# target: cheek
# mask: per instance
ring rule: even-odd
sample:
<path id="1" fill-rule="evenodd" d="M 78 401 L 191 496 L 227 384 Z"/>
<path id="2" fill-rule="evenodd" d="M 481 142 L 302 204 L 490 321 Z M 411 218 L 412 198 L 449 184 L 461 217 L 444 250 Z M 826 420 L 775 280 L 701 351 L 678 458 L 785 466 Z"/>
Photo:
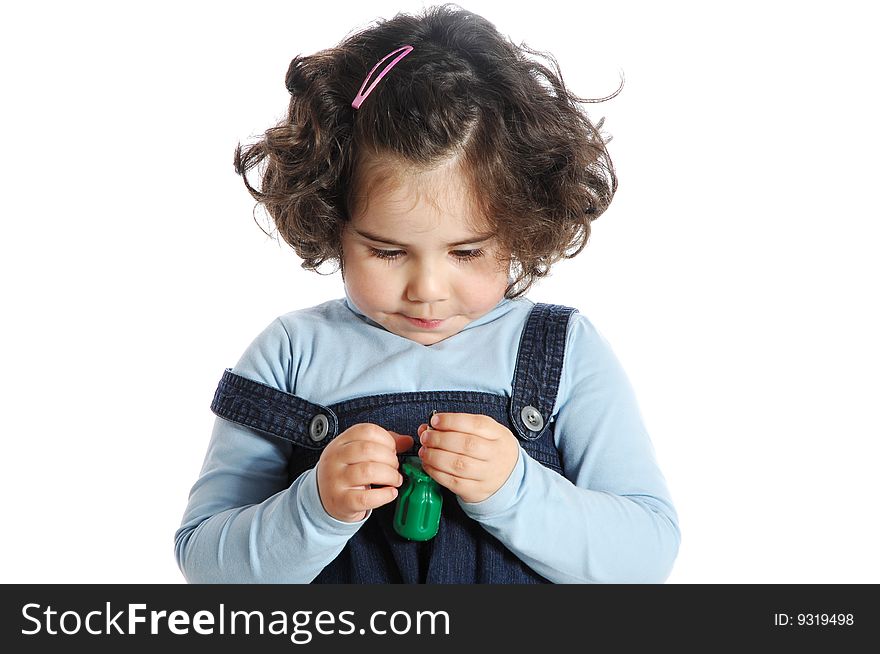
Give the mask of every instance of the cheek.
<path id="1" fill-rule="evenodd" d="M 392 291 L 392 284 L 388 275 L 377 269 L 375 263 L 371 260 L 354 257 L 346 260 L 346 273 L 344 282 L 349 295 L 356 304 L 364 311 L 374 305 L 381 304 Z"/>
<path id="2" fill-rule="evenodd" d="M 494 307 L 502 298 L 507 287 L 508 277 L 506 268 L 501 269 L 496 266 L 486 265 L 468 279 L 466 284 L 462 285 L 461 296 L 472 309 L 477 310 Z"/>

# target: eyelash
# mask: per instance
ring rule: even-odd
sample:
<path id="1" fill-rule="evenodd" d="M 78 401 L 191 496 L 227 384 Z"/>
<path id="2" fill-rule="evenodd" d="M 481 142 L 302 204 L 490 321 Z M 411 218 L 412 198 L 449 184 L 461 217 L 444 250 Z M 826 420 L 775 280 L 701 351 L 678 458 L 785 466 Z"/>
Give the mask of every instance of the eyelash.
<path id="1" fill-rule="evenodd" d="M 370 248 L 371 255 L 383 260 L 392 261 L 397 259 L 405 253 L 400 250 L 383 250 L 374 248 Z M 484 250 L 481 248 L 469 250 L 461 250 L 453 251 L 453 255 L 462 262 L 470 261 L 483 256 Z"/>

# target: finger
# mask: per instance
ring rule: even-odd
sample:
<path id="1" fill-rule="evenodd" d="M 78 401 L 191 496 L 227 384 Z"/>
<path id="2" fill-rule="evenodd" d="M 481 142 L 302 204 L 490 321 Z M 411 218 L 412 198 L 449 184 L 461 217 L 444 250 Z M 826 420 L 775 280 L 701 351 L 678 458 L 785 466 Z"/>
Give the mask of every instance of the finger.
<path id="1" fill-rule="evenodd" d="M 352 490 L 349 499 L 353 510 L 371 510 L 387 504 L 395 499 L 398 494 L 397 488 L 390 486 L 382 486 L 384 487 L 373 488 L 365 490 Z"/>
<path id="2" fill-rule="evenodd" d="M 346 466 L 341 473 L 345 484 L 352 488 L 366 485 L 387 486 L 399 487 L 403 482 L 403 477 L 396 467 L 376 462 L 361 462 Z"/>
<path id="3" fill-rule="evenodd" d="M 488 439 L 472 433 L 464 433 L 453 431 L 440 431 L 429 429 L 421 433 L 421 443 L 431 448 L 443 450 L 448 452 L 461 454 L 471 458 L 486 461 L 491 460 L 491 445 Z"/>
<path id="4" fill-rule="evenodd" d="M 378 425 L 371 423 L 362 423 L 353 428 L 345 433 L 344 440 L 347 443 L 361 441 L 371 441 L 386 445 L 390 447 L 394 447 L 394 439 L 389 431 Z"/>
<path id="5" fill-rule="evenodd" d="M 410 449 L 414 445 L 414 440 L 412 436 L 397 434 L 399 433 L 388 431 L 394 437 L 395 441 L 396 453 L 404 452 Z"/>
<path id="6" fill-rule="evenodd" d="M 457 495 L 464 495 L 476 487 L 476 482 L 453 475 L 423 462 L 423 470 L 440 485 L 448 489 Z"/>
<path id="7" fill-rule="evenodd" d="M 431 419 L 430 424 L 432 428 L 444 431 L 454 431 L 477 434 L 492 439 L 497 439 L 499 435 L 493 427 L 499 423 L 487 416 L 481 414 L 459 413 L 437 413 Z"/>
<path id="8" fill-rule="evenodd" d="M 383 463 L 395 467 L 397 466 L 398 460 L 396 452 L 389 447 L 387 443 L 380 443 L 370 440 L 356 440 L 344 444 L 340 450 L 339 459 L 341 462 L 349 465 L 364 462 L 371 462 Z"/>
<path id="9" fill-rule="evenodd" d="M 423 463 L 435 469 L 455 477 L 475 481 L 482 479 L 480 472 L 481 466 L 479 461 L 463 455 L 429 447 L 422 447 L 419 451 L 419 455 Z"/>

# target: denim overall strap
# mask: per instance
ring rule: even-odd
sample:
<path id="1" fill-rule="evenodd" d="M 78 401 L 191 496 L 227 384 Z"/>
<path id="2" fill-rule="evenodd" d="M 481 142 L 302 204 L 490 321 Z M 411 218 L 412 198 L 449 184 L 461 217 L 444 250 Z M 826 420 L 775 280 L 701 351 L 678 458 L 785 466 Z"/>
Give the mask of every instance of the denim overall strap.
<path id="1" fill-rule="evenodd" d="M 216 390 L 210 409 L 218 416 L 272 435 L 309 450 L 322 450 L 338 432 L 338 417 L 328 408 L 308 401 L 265 384 L 248 379 L 234 373 L 228 368 L 224 372 Z"/>
<path id="2" fill-rule="evenodd" d="M 568 323 L 571 315 L 578 309 L 553 304 L 537 303 L 533 308 L 521 336 L 513 382 L 510 409 L 510 419 L 519 437 L 527 441 L 534 441 L 541 438 L 549 427 L 556 398 L 563 365 Z"/>

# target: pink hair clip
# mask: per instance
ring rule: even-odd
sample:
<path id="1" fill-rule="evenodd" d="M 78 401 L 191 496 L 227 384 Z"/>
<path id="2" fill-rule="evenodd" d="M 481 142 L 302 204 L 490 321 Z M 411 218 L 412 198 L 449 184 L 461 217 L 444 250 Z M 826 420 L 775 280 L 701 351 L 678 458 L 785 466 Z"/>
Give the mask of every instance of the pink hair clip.
<path id="1" fill-rule="evenodd" d="M 359 109 L 364 100 L 366 99 L 385 75 L 401 60 L 413 50 L 413 46 L 409 45 L 404 45 L 385 56 L 370 70 L 353 101 L 351 106 L 355 109 Z M 395 54 L 398 54 L 379 74 L 366 91 L 364 90 L 370 78 L 380 65 Z"/>

